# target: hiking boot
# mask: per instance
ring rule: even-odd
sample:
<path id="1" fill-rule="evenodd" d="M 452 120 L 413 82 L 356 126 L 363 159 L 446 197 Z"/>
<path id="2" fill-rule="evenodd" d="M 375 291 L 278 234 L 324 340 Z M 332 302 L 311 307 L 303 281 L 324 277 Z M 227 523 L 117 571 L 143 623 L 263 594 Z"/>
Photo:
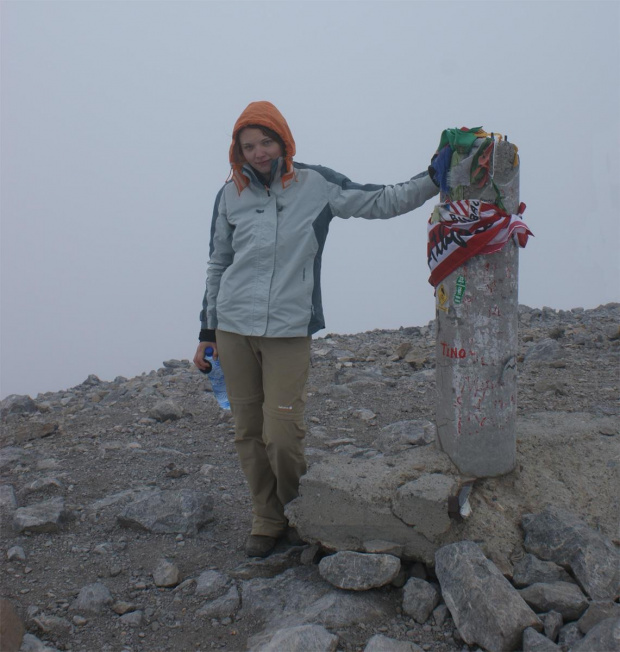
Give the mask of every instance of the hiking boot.
<path id="1" fill-rule="evenodd" d="M 246 541 L 245 548 L 245 552 L 248 557 L 264 557 L 268 556 L 275 546 L 277 542 L 277 538 L 268 536 L 256 535 L 250 535 Z"/>

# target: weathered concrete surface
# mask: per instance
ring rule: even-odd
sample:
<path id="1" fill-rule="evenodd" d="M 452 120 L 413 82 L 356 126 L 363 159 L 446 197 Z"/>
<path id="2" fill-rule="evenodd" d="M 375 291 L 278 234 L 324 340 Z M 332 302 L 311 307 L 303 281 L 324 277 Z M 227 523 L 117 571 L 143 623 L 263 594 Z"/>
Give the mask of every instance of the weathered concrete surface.
<path id="1" fill-rule="evenodd" d="M 456 496 L 458 491 L 458 483 L 454 477 L 438 473 L 433 474 L 424 474 L 419 478 L 400 487 L 395 494 L 392 508 L 395 515 L 429 539 L 433 541 L 450 529 L 451 522 L 448 511 L 448 501 L 451 496 Z"/>
<path id="2" fill-rule="evenodd" d="M 437 303 L 436 373 L 437 385 L 436 420 L 438 444 L 450 457 L 463 474 L 479 477 L 503 475 L 513 470 L 516 463 L 517 356 L 518 300 L 518 248 L 511 238 L 500 252 L 472 257 L 440 283 L 436 291 Z M 499 187 L 510 188 L 509 197 L 502 193 L 506 212 L 515 213 L 518 208 L 519 169 L 512 166 L 515 150 L 512 144 L 502 142 L 495 145 L 494 165 L 495 180 Z M 495 203 L 495 190 L 488 184 L 481 190 L 468 185 L 462 186 L 462 199 L 481 199 Z"/>
<path id="3" fill-rule="evenodd" d="M 290 523 L 297 529 L 303 539 L 310 543 L 321 543 L 326 549 L 365 552 L 378 540 L 402 550 L 401 557 L 421 560 L 432 564 L 437 546 L 411 525 L 404 522 L 393 512 L 393 502 L 400 487 L 428 473 L 454 474 L 456 470 L 446 455 L 436 450 L 432 444 L 391 456 L 387 456 L 370 460 L 355 458 L 328 458 L 311 466 L 307 474 L 301 478 L 300 496 L 288 504 L 285 511 Z"/>
<path id="4" fill-rule="evenodd" d="M 544 625 L 492 562 L 485 557 L 478 545 L 470 541 L 462 541 L 440 548 L 436 554 L 436 572 L 442 591 L 442 595 L 463 640 L 470 645 L 476 644 L 491 652 L 504 652 L 517 649 L 521 644 L 523 631 L 529 626 L 541 632 Z"/>

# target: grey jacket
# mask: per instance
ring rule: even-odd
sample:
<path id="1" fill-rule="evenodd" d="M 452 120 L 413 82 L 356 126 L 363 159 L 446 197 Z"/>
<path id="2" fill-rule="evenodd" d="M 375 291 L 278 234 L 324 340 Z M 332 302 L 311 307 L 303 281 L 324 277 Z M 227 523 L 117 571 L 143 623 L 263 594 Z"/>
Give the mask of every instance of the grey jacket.
<path id="1" fill-rule="evenodd" d="M 348 218 L 354 216 L 370 219 L 384 219 L 408 212 L 422 205 L 439 191 L 426 172 L 394 186 L 359 185 L 329 168 L 295 163 L 296 180 L 283 189 L 280 179 L 282 160 L 274 161 L 270 188 L 264 185 L 247 164 L 243 171 L 252 181 L 239 195 L 234 182 L 226 183 L 217 195 L 211 227 L 210 253 L 205 294 L 200 318 L 202 329 L 218 329 L 248 336 L 287 337 L 308 336 L 325 327 L 322 307 L 320 277 L 322 254 L 331 219 L 335 217 Z"/>

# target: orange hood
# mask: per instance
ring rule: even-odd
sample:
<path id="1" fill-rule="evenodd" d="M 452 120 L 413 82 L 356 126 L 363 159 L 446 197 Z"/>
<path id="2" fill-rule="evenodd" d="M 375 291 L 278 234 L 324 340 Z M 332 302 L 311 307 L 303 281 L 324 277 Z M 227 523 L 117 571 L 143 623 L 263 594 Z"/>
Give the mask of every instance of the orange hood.
<path id="1" fill-rule="evenodd" d="M 229 157 L 232 169 L 232 178 L 240 194 L 250 182 L 249 178 L 243 174 L 242 169 L 246 161 L 240 154 L 235 146 L 239 132 L 244 128 L 250 125 L 259 125 L 269 128 L 278 134 L 285 144 L 285 154 L 284 167 L 281 177 L 283 188 L 286 188 L 295 177 L 293 165 L 293 157 L 296 153 L 294 140 L 286 120 L 274 105 L 266 101 L 258 101 L 249 104 L 239 117 L 234 126 L 231 145 L 229 152 Z"/>

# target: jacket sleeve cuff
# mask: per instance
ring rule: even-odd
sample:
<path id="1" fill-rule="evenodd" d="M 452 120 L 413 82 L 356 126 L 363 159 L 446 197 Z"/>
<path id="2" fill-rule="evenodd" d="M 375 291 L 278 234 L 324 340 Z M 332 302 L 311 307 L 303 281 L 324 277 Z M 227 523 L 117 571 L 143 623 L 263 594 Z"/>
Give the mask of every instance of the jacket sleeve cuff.
<path id="1" fill-rule="evenodd" d="M 204 329 L 204 328 L 200 330 L 199 337 L 199 342 L 216 342 L 216 334 L 214 329 Z"/>

